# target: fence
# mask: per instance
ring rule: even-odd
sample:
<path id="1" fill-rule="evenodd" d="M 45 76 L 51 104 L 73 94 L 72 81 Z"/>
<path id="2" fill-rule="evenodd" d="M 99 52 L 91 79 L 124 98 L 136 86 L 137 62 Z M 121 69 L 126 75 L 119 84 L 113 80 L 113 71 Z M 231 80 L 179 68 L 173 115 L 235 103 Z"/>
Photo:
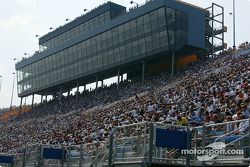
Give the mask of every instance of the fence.
<path id="1" fill-rule="evenodd" d="M 159 123 L 145 122 L 113 128 L 113 132 L 110 136 L 110 140 L 109 141 L 92 144 L 85 144 L 67 147 L 36 145 L 24 147 L 14 158 L 14 163 L 9 165 L 3 165 L 1 166 L 24 167 L 39 167 L 43 166 L 50 167 L 90 167 L 109 166 L 129 163 L 140 164 L 140 166 L 144 166 L 154 164 L 165 164 L 180 166 L 201 166 L 236 165 L 249 164 L 250 160 L 250 127 L 249 129 L 250 119 L 242 120 L 196 127 L 184 126 L 179 126 Z M 66 151 L 66 156 L 65 160 L 61 160 L 43 159 L 43 148 L 48 148 L 60 148 Z M 223 150 L 223 152 L 219 154 L 212 152 L 210 152 L 216 150 Z M 228 154 L 230 150 L 237 150 L 242 152 L 234 152 L 234 154 Z M 208 150 L 206 152 L 198 152 L 204 150 Z M 171 136 L 164 135 L 170 133 Z M 162 135 L 158 132 L 162 131 Z"/>

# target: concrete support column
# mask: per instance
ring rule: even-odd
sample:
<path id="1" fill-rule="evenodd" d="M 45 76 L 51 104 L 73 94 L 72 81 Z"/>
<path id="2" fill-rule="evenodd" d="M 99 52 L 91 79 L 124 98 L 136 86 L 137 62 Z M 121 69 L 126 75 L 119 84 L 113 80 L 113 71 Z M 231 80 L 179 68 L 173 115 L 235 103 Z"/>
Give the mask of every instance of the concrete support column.
<path id="1" fill-rule="evenodd" d="M 120 68 L 118 68 L 117 75 L 117 90 L 119 90 L 120 76 Z"/>
<path id="2" fill-rule="evenodd" d="M 62 91 L 62 87 L 60 87 L 59 90 L 59 114 L 61 111 L 61 105 Z"/>
<path id="3" fill-rule="evenodd" d="M 21 97 L 19 109 L 19 114 L 21 114 L 22 104 L 23 97 Z"/>
<path id="4" fill-rule="evenodd" d="M 77 81 L 77 85 L 76 96 L 76 102 L 78 102 L 78 98 L 79 90 L 79 81 Z"/>
<path id="5" fill-rule="evenodd" d="M 175 71 L 175 53 L 173 51 L 172 55 L 172 59 L 171 57 L 172 62 L 171 65 L 172 63 L 171 67 L 172 69 L 171 70 L 171 74 L 173 78 Z"/>
<path id="6" fill-rule="evenodd" d="M 101 87 L 104 88 L 104 81 L 102 79 L 101 83 Z"/>
<path id="7" fill-rule="evenodd" d="M 42 103 L 43 99 L 43 95 L 41 95 L 41 102 L 39 103 Z"/>
<path id="8" fill-rule="evenodd" d="M 34 93 L 32 96 L 32 110 L 33 112 L 34 102 Z"/>
<path id="9" fill-rule="evenodd" d="M 84 86 L 84 91 L 86 91 L 86 83 Z"/>
<path id="10" fill-rule="evenodd" d="M 96 83 L 95 94 L 97 94 L 98 86 L 98 76 L 96 74 L 95 78 L 96 76 Z"/>
<path id="11" fill-rule="evenodd" d="M 47 104 L 47 102 L 48 94 L 46 90 L 45 99 L 45 107 L 46 111 L 48 111 Z"/>
<path id="12" fill-rule="evenodd" d="M 142 85 L 144 85 L 145 75 L 145 61 L 143 60 L 141 61 L 142 65 L 142 80 L 141 83 L 142 81 Z"/>
<path id="13" fill-rule="evenodd" d="M 121 74 L 121 81 L 123 81 L 123 74 Z"/>

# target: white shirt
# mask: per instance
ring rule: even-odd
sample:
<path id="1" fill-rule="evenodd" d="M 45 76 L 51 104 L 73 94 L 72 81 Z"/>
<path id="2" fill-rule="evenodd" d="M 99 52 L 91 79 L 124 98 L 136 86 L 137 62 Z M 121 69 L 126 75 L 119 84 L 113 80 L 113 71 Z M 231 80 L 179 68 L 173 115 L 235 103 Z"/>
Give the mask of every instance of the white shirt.
<path id="1" fill-rule="evenodd" d="M 241 133 L 246 131 L 246 130 L 249 126 L 249 122 L 247 119 L 246 121 L 240 122 L 239 127 L 239 132 L 241 132 Z"/>

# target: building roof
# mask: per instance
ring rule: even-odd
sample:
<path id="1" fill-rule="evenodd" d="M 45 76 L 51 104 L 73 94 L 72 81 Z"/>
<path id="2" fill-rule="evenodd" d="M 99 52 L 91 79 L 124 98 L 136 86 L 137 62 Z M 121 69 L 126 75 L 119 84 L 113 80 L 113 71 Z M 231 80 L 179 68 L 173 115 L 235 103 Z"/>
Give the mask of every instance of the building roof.
<path id="1" fill-rule="evenodd" d="M 185 2 L 181 0 L 174 0 L 178 2 L 192 7 L 195 8 L 202 10 L 206 12 L 209 12 L 207 9 L 203 8 L 200 7 L 187 2 Z"/>

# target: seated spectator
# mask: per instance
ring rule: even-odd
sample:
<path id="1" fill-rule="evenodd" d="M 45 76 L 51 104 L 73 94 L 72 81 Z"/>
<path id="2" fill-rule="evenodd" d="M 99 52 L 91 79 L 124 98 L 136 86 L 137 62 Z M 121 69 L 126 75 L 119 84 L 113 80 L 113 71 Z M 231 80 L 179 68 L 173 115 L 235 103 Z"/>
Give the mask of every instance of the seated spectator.
<path id="1" fill-rule="evenodd" d="M 206 116 L 204 120 L 204 124 L 209 125 L 209 124 L 213 124 L 215 123 L 211 120 L 210 116 Z"/>
<path id="2" fill-rule="evenodd" d="M 188 119 L 187 121 L 186 117 L 179 115 L 177 117 L 177 125 L 186 126 L 188 125 Z"/>
<path id="3" fill-rule="evenodd" d="M 240 122 L 240 123 L 238 127 L 238 132 L 237 130 L 236 134 L 240 134 L 246 132 L 249 128 L 249 120 L 247 120 Z M 242 115 L 238 118 L 241 120 L 242 120 L 246 119 L 244 115 Z"/>
<path id="4" fill-rule="evenodd" d="M 234 131 L 236 127 L 235 123 L 227 123 L 225 127 L 225 133 L 228 133 Z M 224 122 L 228 122 L 232 121 L 232 117 L 231 116 L 227 116 L 225 120 L 224 121 Z"/>

